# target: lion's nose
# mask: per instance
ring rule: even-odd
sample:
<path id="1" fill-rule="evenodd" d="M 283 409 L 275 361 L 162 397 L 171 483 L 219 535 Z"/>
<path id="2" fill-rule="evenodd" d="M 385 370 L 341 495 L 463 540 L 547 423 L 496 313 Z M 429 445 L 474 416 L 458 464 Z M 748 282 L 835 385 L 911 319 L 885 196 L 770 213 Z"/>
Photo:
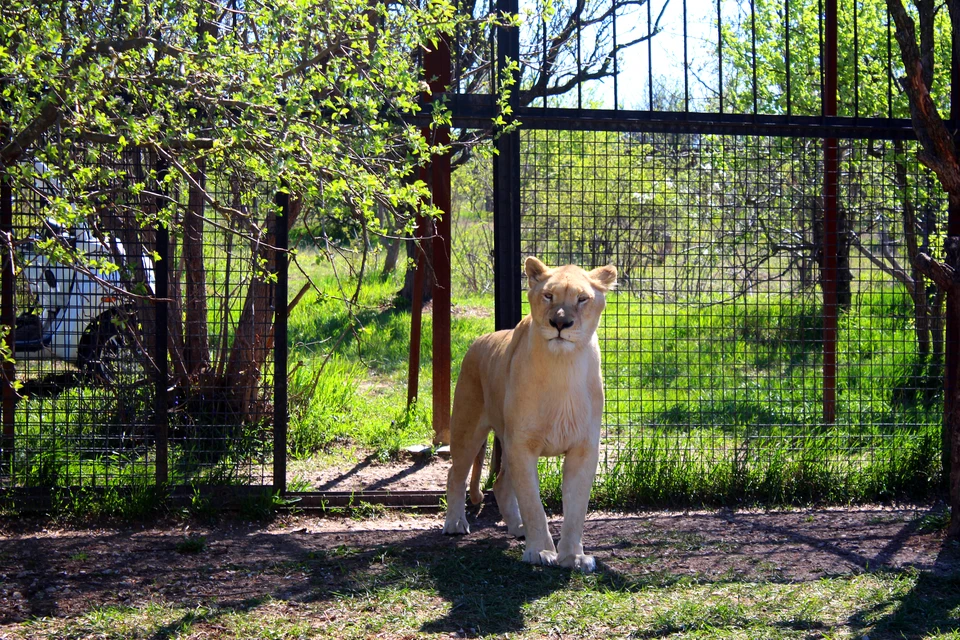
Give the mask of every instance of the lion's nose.
<path id="1" fill-rule="evenodd" d="M 566 319 L 565 317 L 560 316 L 549 321 L 550 325 L 557 329 L 559 332 L 573 325 L 575 321 Z"/>

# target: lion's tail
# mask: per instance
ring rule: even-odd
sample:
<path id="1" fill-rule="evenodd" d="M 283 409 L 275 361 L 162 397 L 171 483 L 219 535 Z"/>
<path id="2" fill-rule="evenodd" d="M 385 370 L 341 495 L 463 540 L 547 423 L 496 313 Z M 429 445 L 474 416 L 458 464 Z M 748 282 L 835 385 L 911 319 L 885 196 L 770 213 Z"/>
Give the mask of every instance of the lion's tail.
<path id="1" fill-rule="evenodd" d="M 487 446 L 485 441 L 475 459 L 472 468 L 470 487 L 470 498 L 471 504 L 479 504 L 483 499 L 483 493 L 480 488 L 483 463 Z"/>

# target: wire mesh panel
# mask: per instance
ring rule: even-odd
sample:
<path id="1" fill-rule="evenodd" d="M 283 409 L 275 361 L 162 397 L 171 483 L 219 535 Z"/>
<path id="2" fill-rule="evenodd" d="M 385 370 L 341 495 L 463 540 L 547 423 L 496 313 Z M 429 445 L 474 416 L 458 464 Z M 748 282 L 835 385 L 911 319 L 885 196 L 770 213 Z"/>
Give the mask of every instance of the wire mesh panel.
<path id="1" fill-rule="evenodd" d="M 11 171 L 15 278 L 12 405 L 4 408 L 13 417 L 13 440 L 5 443 L 0 488 L 129 488 L 166 482 L 172 485 L 260 485 L 272 483 L 274 401 L 273 338 L 277 277 L 275 271 L 277 206 L 268 186 L 250 188 L 254 181 L 237 168 L 205 160 L 165 172 L 154 152 L 133 147 L 120 152 L 79 147 L 68 149 L 76 161 L 70 174 L 58 175 L 39 159 L 24 161 Z M 165 275 L 164 287 L 158 287 L 157 273 Z M 170 227 L 160 235 L 158 225 Z"/>
<path id="2" fill-rule="evenodd" d="M 153 237 L 136 223 L 139 214 L 151 206 L 146 196 L 124 188 L 125 183 L 145 183 L 151 170 L 148 157 L 138 151 L 116 156 L 104 155 L 87 170 L 97 189 L 82 188 L 74 177 L 55 175 L 41 161 L 22 163 L 13 190 L 13 227 L 16 288 L 14 345 L 15 375 L 14 442 L 4 484 L 23 487 L 128 486 L 153 482 L 155 422 L 152 347 Z M 82 216 L 77 207 L 81 196 L 96 215 Z M 79 148 L 70 151 L 82 158 L 84 150 Z"/>
<path id="3" fill-rule="evenodd" d="M 535 255 L 552 265 L 576 263 L 588 269 L 613 262 L 619 269 L 619 289 L 610 295 L 600 330 L 606 398 L 601 465 L 607 487 L 626 485 L 631 500 L 772 498 L 777 500 L 926 491 L 937 474 L 939 402 L 942 350 L 931 327 L 924 338 L 918 327 L 936 324 L 938 297 L 909 266 L 909 253 L 934 248 L 946 212 L 931 177 L 919 170 L 911 144 L 852 141 L 842 143 L 839 272 L 836 282 L 824 283 L 823 141 L 813 139 L 526 130 L 522 135 L 521 239 L 523 255 Z M 838 375 L 825 376 L 824 287 L 837 288 L 839 301 Z M 825 389 L 837 393 L 836 418 L 825 418 Z"/>
<path id="4" fill-rule="evenodd" d="M 172 202 L 171 211 L 168 348 L 171 389 L 169 421 L 172 481 L 204 481 L 219 484 L 263 484 L 271 481 L 272 447 L 273 376 L 272 363 L 275 275 L 271 270 L 274 259 L 276 212 L 271 191 L 264 185 L 256 199 L 250 200 L 251 183 L 257 182 L 237 168 L 205 161 L 191 171 L 176 176 L 169 186 Z"/>

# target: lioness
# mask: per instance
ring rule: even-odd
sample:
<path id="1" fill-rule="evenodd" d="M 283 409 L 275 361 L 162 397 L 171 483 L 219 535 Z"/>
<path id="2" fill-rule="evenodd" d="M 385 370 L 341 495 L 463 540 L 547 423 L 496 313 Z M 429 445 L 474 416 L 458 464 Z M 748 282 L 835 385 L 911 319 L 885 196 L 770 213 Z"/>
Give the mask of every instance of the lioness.
<path id="1" fill-rule="evenodd" d="M 503 443 L 502 467 L 494 486 L 495 499 L 510 534 L 527 539 L 523 560 L 532 564 L 559 565 L 588 572 L 595 569 L 594 557 L 583 554 L 582 533 L 591 488 L 596 471 L 604 395 L 600 367 L 600 352 L 596 331 L 605 303 L 605 293 L 615 285 L 617 272 L 613 265 L 587 272 L 573 264 L 552 269 L 533 256 L 525 259 L 530 313 L 513 329 L 484 335 L 475 341 L 465 355 L 455 392 L 449 438 L 452 462 L 448 477 L 445 534 L 469 534 L 465 511 L 465 488 L 468 474 L 472 466 L 471 500 L 475 505 L 483 498 L 479 486 L 484 446 L 491 428 Z M 554 546 L 539 493 L 537 458 L 564 454 L 562 492 L 564 518 L 559 545 Z"/>

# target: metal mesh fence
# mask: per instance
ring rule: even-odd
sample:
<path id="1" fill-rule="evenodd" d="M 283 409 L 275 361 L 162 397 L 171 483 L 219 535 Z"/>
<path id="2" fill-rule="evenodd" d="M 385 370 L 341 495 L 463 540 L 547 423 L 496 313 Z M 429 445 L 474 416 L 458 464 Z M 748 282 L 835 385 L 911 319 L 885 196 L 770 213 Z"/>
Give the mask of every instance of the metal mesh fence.
<path id="1" fill-rule="evenodd" d="M 239 181 L 249 180 L 239 169 L 214 163 L 166 172 L 154 153 L 133 148 L 118 154 L 78 145 L 68 150 L 77 162 L 69 175 L 57 175 L 41 161 L 25 160 L 7 175 L 12 188 L 13 267 L 14 290 L 11 383 L 4 405 L 5 442 L 0 488 L 137 487 L 166 481 L 170 485 L 260 485 L 272 483 L 273 425 L 273 341 L 276 276 L 274 272 L 276 207 L 266 187 L 259 198 L 240 198 Z M 158 220 L 169 222 L 169 231 L 159 232 Z"/>
<path id="2" fill-rule="evenodd" d="M 531 130 L 522 132 L 521 242 L 523 255 L 535 255 L 552 265 L 575 263 L 589 269 L 613 262 L 619 269 L 619 289 L 609 297 L 600 332 L 606 393 L 601 472 L 636 478 L 638 470 L 661 476 L 649 484 L 659 492 L 696 494 L 722 474 L 716 495 L 791 498 L 791 482 L 818 497 L 840 497 L 851 483 L 868 483 L 873 494 L 926 489 L 938 466 L 942 351 L 941 302 L 933 287 L 912 269 L 910 256 L 920 251 L 937 252 L 947 208 L 934 179 L 917 165 L 914 143 L 841 140 L 838 274 L 832 283 L 824 280 L 823 141 L 818 139 Z M 822 292 L 826 288 L 837 291 L 837 339 L 831 346 Z M 823 364 L 826 347 L 837 350 L 836 374 Z"/>

